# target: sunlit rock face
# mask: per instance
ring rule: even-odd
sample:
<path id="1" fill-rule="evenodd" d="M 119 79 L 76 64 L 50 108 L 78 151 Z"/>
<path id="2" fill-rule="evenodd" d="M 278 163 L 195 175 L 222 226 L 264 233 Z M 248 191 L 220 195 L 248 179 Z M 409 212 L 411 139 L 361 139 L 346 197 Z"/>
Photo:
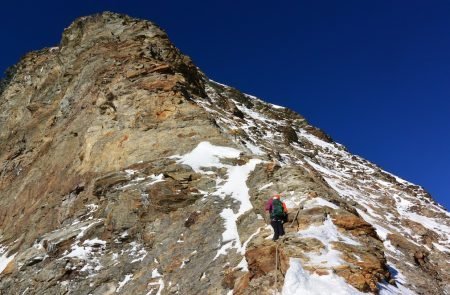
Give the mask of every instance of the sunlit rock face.
<path id="1" fill-rule="evenodd" d="M 375 165 L 350 153 L 319 129 L 308 124 L 303 117 L 283 107 L 276 106 L 209 79 L 170 42 L 166 34 L 153 23 L 110 12 L 78 19 L 64 31 L 60 46 L 27 54 L 9 73 L 0 86 L 0 294 L 272 294 L 277 290 L 285 294 L 337 294 L 381 293 L 386 294 L 449 294 L 449 214 L 420 187 L 393 176 Z M 289 210 L 289 221 L 285 225 L 286 235 L 274 243 L 264 204 L 275 193 L 282 193 Z"/>

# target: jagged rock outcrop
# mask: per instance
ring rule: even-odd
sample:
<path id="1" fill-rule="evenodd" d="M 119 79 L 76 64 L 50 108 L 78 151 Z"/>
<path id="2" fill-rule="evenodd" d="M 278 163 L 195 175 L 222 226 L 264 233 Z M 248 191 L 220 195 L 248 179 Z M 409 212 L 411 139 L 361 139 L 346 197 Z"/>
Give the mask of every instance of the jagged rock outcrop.
<path id="1" fill-rule="evenodd" d="M 78 19 L 64 31 L 60 46 L 27 54 L 8 74 L 0 86 L 0 294 L 229 294 L 272 294 L 276 289 L 287 294 L 313 286 L 349 293 L 367 292 L 389 294 L 444 294 L 449 291 L 449 213 L 433 201 L 423 189 L 389 174 L 373 164 L 351 154 L 319 129 L 308 124 L 303 117 L 285 108 L 269 104 L 235 89 L 210 80 L 170 42 L 166 34 L 153 23 L 112 13 L 105 13 Z M 286 234 L 278 243 L 272 241 L 263 203 L 275 192 L 282 192 L 290 211 Z"/>

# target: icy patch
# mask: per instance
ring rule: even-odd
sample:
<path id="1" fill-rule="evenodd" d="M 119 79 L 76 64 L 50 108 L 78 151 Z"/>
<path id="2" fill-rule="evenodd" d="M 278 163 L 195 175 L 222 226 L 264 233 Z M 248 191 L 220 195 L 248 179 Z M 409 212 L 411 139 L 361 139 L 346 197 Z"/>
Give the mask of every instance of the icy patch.
<path id="1" fill-rule="evenodd" d="M 316 274 L 311 274 L 304 270 L 299 259 L 295 258 L 290 258 L 290 266 L 286 274 L 284 284 L 282 291 L 282 295 L 321 295 L 325 294 L 336 295 L 359 295 L 364 294 L 347 284 L 344 279 L 334 274 L 320 276 Z"/>

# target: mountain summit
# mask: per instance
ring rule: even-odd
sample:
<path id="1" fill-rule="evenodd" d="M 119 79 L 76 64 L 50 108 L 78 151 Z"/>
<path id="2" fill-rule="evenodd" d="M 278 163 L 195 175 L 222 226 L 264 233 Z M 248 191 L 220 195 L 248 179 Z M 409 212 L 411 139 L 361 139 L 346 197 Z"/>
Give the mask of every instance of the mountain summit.
<path id="1" fill-rule="evenodd" d="M 171 43 L 165 32 L 151 22 L 108 12 L 78 19 L 64 31 L 60 45 L 27 54 L 8 74 L 0 86 L 0 294 L 273 294 L 277 292 L 284 294 L 450 294 L 450 214 L 420 187 L 388 173 L 370 162 L 352 154 L 298 114 L 209 79 Z M 280 193 L 289 211 L 284 236 L 275 242 L 264 205 L 275 193 Z"/>

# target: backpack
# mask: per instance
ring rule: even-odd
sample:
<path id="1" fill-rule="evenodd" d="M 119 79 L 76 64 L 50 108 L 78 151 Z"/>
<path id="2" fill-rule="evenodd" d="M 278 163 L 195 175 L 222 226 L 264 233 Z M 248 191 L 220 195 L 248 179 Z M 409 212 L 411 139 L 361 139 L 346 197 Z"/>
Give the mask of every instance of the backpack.
<path id="1" fill-rule="evenodd" d="M 271 219 L 276 219 L 283 220 L 284 218 L 284 210 L 282 204 L 282 202 L 278 199 L 274 199 L 272 205 Z"/>

